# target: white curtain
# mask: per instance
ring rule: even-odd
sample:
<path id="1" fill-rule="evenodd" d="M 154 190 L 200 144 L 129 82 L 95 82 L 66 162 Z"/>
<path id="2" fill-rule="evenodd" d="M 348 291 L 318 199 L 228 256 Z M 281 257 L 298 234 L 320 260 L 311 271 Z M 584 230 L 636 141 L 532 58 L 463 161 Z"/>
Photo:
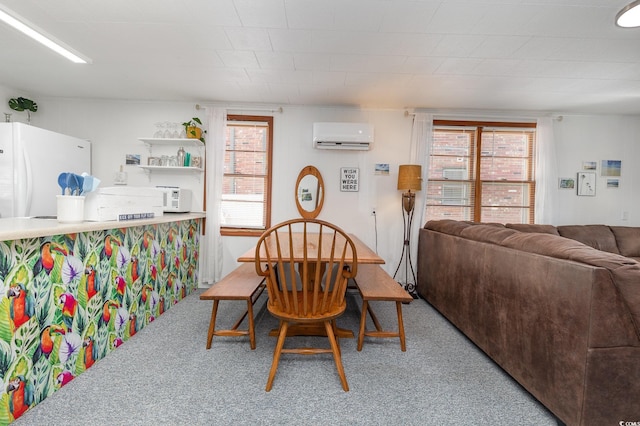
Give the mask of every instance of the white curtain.
<path id="1" fill-rule="evenodd" d="M 224 153 L 226 122 L 227 112 L 225 108 L 209 108 L 206 151 L 206 228 L 202 246 L 200 282 L 211 285 L 220 280 L 223 266 L 223 258 L 222 241 L 220 233 L 222 182 L 224 163 Z"/>
<path id="2" fill-rule="evenodd" d="M 417 192 L 414 214 L 411 230 L 411 241 L 413 242 L 410 247 L 412 259 L 417 259 L 419 229 L 424 226 L 426 203 L 426 193 L 428 181 L 428 172 L 430 151 L 432 143 L 433 133 L 433 115 L 426 113 L 415 113 L 413 123 L 411 135 L 410 156 L 410 164 L 421 164 L 422 180 L 421 191 Z M 417 264 L 414 264 L 414 268 L 417 268 Z"/>
<path id="3" fill-rule="evenodd" d="M 424 225 L 426 213 L 426 202 L 427 200 L 426 193 L 428 182 L 428 177 L 429 159 L 433 136 L 433 115 L 426 113 L 416 113 L 414 117 L 411 139 L 411 164 L 421 164 L 422 176 L 422 190 L 417 194 L 416 205 L 417 211 L 414 212 L 414 225 L 412 231 L 412 241 L 416 241 L 413 237 L 417 237 L 417 230 Z"/>
<path id="4" fill-rule="evenodd" d="M 556 205 L 556 201 L 558 180 L 556 151 L 553 134 L 553 118 L 549 117 L 544 117 L 537 120 L 536 139 L 536 159 L 535 164 L 536 168 L 535 173 L 536 185 L 535 208 L 535 223 L 540 224 L 554 224 L 555 219 L 553 212 Z"/>

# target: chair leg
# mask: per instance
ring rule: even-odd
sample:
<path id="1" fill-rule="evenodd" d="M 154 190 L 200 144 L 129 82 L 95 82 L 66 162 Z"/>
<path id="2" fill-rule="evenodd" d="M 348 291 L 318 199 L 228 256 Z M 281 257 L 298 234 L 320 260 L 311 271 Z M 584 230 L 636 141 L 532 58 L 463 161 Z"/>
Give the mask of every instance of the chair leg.
<path id="1" fill-rule="evenodd" d="M 349 391 L 349 389 L 344 370 L 341 359 L 340 353 L 333 330 L 333 328 L 330 321 L 324 321 L 325 327 L 331 346 L 335 363 L 340 379 L 342 386 L 344 391 Z"/>
<path id="2" fill-rule="evenodd" d="M 278 340 L 275 348 L 271 367 L 265 391 L 269 392 L 272 388 L 273 382 L 278 366 L 279 361 L 288 329 L 288 323 L 284 321 L 280 321 L 280 330 Z"/>
<path id="3" fill-rule="evenodd" d="M 340 339 L 339 338 L 337 332 L 338 334 L 338 329 L 336 320 L 335 319 L 331 321 L 332 326 L 336 342 L 337 347 L 338 349 L 338 353 L 341 355 Z"/>

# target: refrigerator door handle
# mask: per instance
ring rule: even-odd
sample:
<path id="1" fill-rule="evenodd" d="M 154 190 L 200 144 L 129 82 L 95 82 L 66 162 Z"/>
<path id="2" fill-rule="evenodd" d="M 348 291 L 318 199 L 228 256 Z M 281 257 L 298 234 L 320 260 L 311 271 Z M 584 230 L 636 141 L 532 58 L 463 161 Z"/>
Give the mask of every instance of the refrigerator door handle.
<path id="1" fill-rule="evenodd" d="M 23 154 L 23 158 L 25 163 L 26 179 L 26 191 L 25 210 L 23 215 L 29 215 L 31 208 L 32 201 L 33 195 L 33 176 L 31 162 L 27 149 L 22 149 Z"/>

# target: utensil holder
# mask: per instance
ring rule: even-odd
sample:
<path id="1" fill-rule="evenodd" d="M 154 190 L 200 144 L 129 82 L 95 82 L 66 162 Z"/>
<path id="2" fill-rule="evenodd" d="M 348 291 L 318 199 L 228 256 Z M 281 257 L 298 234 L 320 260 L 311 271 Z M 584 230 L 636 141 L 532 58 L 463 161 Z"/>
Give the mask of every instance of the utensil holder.
<path id="1" fill-rule="evenodd" d="M 63 223 L 80 223 L 84 221 L 84 206 L 85 196 L 57 195 L 57 221 Z"/>

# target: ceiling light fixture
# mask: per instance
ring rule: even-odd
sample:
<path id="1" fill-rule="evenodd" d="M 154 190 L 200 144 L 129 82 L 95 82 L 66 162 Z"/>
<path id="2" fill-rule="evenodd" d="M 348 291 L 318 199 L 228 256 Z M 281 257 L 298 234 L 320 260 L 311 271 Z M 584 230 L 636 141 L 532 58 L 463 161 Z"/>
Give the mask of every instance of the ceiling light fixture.
<path id="1" fill-rule="evenodd" d="M 54 41 L 55 39 L 26 20 L 2 5 L 0 5 L 0 20 L 42 44 L 52 50 L 75 63 L 91 63 L 90 59 L 73 52 L 71 48 L 64 46 L 60 41 Z"/>
<path id="2" fill-rule="evenodd" d="M 640 0 L 636 0 L 624 7 L 616 16 L 616 25 L 626 28 L 636 27 L 640 27 Z"/>

